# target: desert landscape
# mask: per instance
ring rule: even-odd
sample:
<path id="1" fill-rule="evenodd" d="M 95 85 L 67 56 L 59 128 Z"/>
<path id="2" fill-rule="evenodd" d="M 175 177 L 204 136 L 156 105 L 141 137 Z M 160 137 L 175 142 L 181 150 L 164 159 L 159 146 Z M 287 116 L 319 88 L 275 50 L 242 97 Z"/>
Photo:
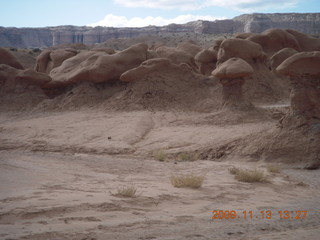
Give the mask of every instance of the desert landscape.
<path id="1" fill-rule="evenodd" d="M 182 239 L 319 239 L 320 228 L 320 39 L 292 29 L 271 28 L 259 33 L 244 33 L 207 36 L 179 34 L 162 37 L 149 35 L 108 41 L 93 45 L 78 43 L 62 44 L 42 49 L 0 48 L 0 239 L 120 239 Z"/>

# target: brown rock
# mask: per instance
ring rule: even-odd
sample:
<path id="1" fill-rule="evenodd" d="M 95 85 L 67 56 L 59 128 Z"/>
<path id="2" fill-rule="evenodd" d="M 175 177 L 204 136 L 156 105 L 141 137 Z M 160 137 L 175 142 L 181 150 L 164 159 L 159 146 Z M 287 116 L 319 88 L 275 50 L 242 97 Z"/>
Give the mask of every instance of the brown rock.
<path id="1" fill-rule="evenodd" d="M 270 65 L 273 70 L 274 70 L 285 60 L 291 56 L 299 52 L 291 48 L 284 48 L 275 53 L 275 54 L 271 56 L 270 61 Z"/>
<path id="2" fill-rule="evenodd" d="M 106 52 L 104 53 L 110 54 L 110 55 L 115 53 L 114 49 L 113 49 L 109 47 L 103 47 L 101 48 L 95 48 L 91 49 L 91 51 L 102 52 Z"/>
<path id="3" fill-rule="evenodd" d="M 290 29 L 286 29 L 286 31 L 295 37 L 299 44 L 301 49 L 301 51 L 320 51 L 320 40 L 319 38 L 315 38 L 309 35 L 299 32 L 295 30 Z"/>
<path id="4" fill-rule="evenodd" d="M 208 49 L 205 49 L 196 54 L 195 59 L 196 64 L 199 66 L 199 69 L 201 73 L 208 76 L 212 74 L 210 73 L 215 69 L 217 60 L 217 51 Z"/>
<path id="5" fill-rule="evenodd" d="M 0 85 L 2 90 L 0 91 L 5 92 L 7 92 L 14 91 L 15 87 L 16 89 L 18 85 L 28 86 L 29 85 L 34 85 L 39 87 L 43 87 L 52 80 L 51 79 L 47 74 L 37 72 L 32 69 L 28 69 L 24 70 L 14 68 L 7 65 L 1 64 L 0 65 Z"/>
<path id="6" fill-rule="evenodd" d="M 139 109 L 143 108 L 152 109 L 186 109 L 196 111 L 210 111 L 214 106 L 217 107 L 220 99 L 213 99 L 220 94 L 216 94 L 214 97 L 203 76 L 194 72 L 186 63 L 177 64 L 173 63 L 168 59 L 164 58 L 157 58 L 147 60 L 137 67 L 129 70 L 122 74 L 120 78 L 123 81 L 128 82 L 126 92 L 117 97 L 115 102 L 118 108 L 127 109 Z"/>
<path id="7" fill-rule="evenodd" d="M 296 117 L 298 117 L 300 122 L 299 124 L 305 124 L 310 125 L 313 123 L 320 123 L 320 58 L 320 54 L 319 50 L 314 52 L 306 52 L 298 53 L 290 57 L 277 67 L 277 72 L 285 76 L 289 76 L 291 81 L 292 87 L 292 91 L 290 96 L 291 106 L 291 112 L 287 119 L 291 120 Z"/>
<path id="8" fill-rule="evenodd" d="M 47 84 L 47 88 L 58 88 L 63 87 L 69 84 L 68 82 L 69 74 L 73 72 L 80 64 L 91 56 L 97 53 L 98 52 L 92 51 L 83 51 L 81 52 L 75 56 L 68 59 L 63 62 L 62 65 L 52 70 L 49 75 L 52 79 L 52 81 Z"/>
<path id="9" fill-rule="evenodd" d="M 157 55 L 161 58 L 166 58 L 176 64 L 185 63 L 189 65 L 190 67 L 196 71 L 197 71 L 198 68 L 195 63 L 194 58 L 191 54 L 185 51 L 180 50 L 176 48 L 170 47 L 162 46 L 156 49 L 156 51 Z"/>
<path id="10" fill-rule="evenodd" d="M 218 57 L 218 60 L 217 65 L 218 65 L 226 61 L 231 58 L 236 57 L 240 58 L 247 62 L 253 66 L 258 62 L 264 62 L 266 59 L 266 57 L 263 51 L 262 52 L 262 47 L 258 44 L 248 40 L 235 38 L 231 38 L 233 39 L 227 39 L 222 42 L 219 49 L 217 59 Z"/>
<path id="11" fill-rule="evenodd" d="M 220 82 L 223 86 L 223 105 L 230 107 L 251 107 L 251 104 L 244 101 L 242 91 L 242 87 L 244 83 L 244 78 L 249 76 L 253 74 L 253 68 L 246 62 L 242 59 L 238 58 L 230 58 L 225 62 L 218 66 L 212 73 L 213 76 L 220 79 Z"/>
<path id="12" fill-rule="evenodd" d="M 67 59 L 76 55 L 77 54 L 77 50 L 70 48 L 67 49 L 46 50 L 45 50 L 37 57 L 35 70 L 39 72 L 48 73 L 53 69 L 59 66 Z"/>
<path id="13" fill-rule="evenodd" d="M 218 51 L 222 42 L 226 39 L 224 38 L 219 38 L 215 40 L 212 47 L 214 49 L 212 50 Z"/>
<path id="14" fill-rule="evenodd" d="M 202 48 L 194 43 L 195 42 L 190 41 L 188 42 L 184 42 L 177 45 L 177 49 L 180 50 L 187 52 L 193 56 L 193 57 L 199 52 L 203 49 Z"/>
<path id="15" fill-rule="evenodd" d="M 44 73 L 38 72 L 32 69 L 25 69 L 27 70 L 22 70 L 18 72 L 16 76 L 16 80 L 26 83 L 30 85 L 35 85 L 41 87 L 41 88 L 46 86 L 51 80 L 51 77 Z"/>
<path id="16" fill-rule="evenodd" d="M 239 33 L 235 34 L 234 38 L 235 36 L 235 38 L 246 39 L 249 37 L 254 36 L 252 35 L 256 35 L 256 33 L 244 32 L 246 33 Z"/>
<path id="17" fill-rule="evenodd" d="M 59 67 L 51 71 L 50 75 L 53 80 L 51 84 L 52 87 L 60 87 L 74 84 L 75 82 L 86 81 L 97 83 L 106 82 L 119 79 L 122 73 L 130 69 L 138 66 L 147 59 L 147 45 L 142 43 L 134 45 L 127 49 L 117 53 L 110 55 L 104 52 L 83 53 L 79 58 L 75 57 L 66 61 Z"/>
<path id="18" fill-rule="evenodd" d="M 15 68 L 5 64 L 0 64 L 0 92 L 3 93 L 13 90 L 15 88 L 16 84 L 15 78 L 19 70 Z"/>
<path id="19" fill-rule="evenodd" d="M 5 64 L 18 69 L 24 69 L 22 65 L 17 58 L 12 55 L 9 51 L 4 48 L 0 48 L 0 64 Z"/>
<path id="20" fill-rule="evenodd" d="M 124 82 L 131 82 L 145 79 L 148 75 L 149 73 L 153 72 L 162 71 L 166 71 L 166 69 L 172 65 L 172 64 L 169 59 L 163 58 L 153 58 L 155 59 L 148 60 L 144 62 L 138 67 L 129 70 L 125 72 L 120 76 L 120 80 Z"/>
<path id="21" fill-rule="evenodd" d="M 299 43 L 294 36 L 285 30 L 281 29 L 269 29 L 259 34 L 255 34 L 248 37 L 247 40 L 257 43 L 262 46 L 264 52 L 265 52 L 269 55 L 271 55 L 284 48 L 291 48 L 297 51 L 301 50 Z"/>

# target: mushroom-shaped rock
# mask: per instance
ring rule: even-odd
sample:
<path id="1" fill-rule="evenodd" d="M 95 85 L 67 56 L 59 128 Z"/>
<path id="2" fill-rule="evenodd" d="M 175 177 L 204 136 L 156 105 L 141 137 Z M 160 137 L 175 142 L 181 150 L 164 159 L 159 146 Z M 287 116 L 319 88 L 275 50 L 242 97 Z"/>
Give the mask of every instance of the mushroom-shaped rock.
<path id="1" fill-rule="evenodd" d="M 271 69 L 275 70 L 283 61 L 295 54 L 298 53 L 297 51 L 291 48 L 285 48 L 283 49 L 282 49 L 273 55 L 272 56 L 270 59 L 270 63 Z"/>
<path id="2" fill-rule="evenodd" d="M 16 57 L 12 55 L 9 51 L 4 48 L 0 48 L 0 64 L 5 64 L 10 66 L 14 68 L 20 69 L 24 69 L 22 65 Z"/>
<path id="3" fill-rule="evenodd" d="M 212 74 L 211 73 L 215 68 L 217 60 L 217 51 L 208 49 L 205 49 L 201 51 L 195 56 L 195 61 L 199 67 L 200 72 L 203 74 L 208 76 Z"/>
<path id="4" fill-rule="evenodd" d="M 220 65 L 212 73 L 213 76 L 220 79 L 220 82 L 223 86 L 223 102 L 224 106 L 238 107 L 245 106 L 251 106 L 247 103 L 243 100 L 242 90 L 242 86 L 244 82 L 244 78 L 249 76 L 253 74 L 254 70 L 247 62 L 242 59 L 238 58 L 231 58 Z"/>
<path id="5" fill-rule="evenodd" d="M 290 57 L 283 62 L 277 67 L 276 71 L 280 74 L 291 77 L 290 78 L 292 86 L 292 91 L 290 96 L 291 106 L 291 113 L 296 116 L 302 117 L 307 124 L 315 122 L 319 124 L 320 120 L 320 51 L 315 51 L 313 52 L 304 52 L 298 53 Z"/>
<path id="6" fill-rule="evenodd" d="M 247 62 L 248 63 L 254 66 L 257 62 L 262 62 L 266 60 L 266 57 L 260 45 L 251 41 L 244 39 L 237 38 L 233 38 L 231 39 L 227 39 L 222 42 L 219 49 L 217 59 L 218 57 L 218 60 L 217 65 L 218 65 L 224 62 L 233 57 L 236 57 L 241 58 Z"/>

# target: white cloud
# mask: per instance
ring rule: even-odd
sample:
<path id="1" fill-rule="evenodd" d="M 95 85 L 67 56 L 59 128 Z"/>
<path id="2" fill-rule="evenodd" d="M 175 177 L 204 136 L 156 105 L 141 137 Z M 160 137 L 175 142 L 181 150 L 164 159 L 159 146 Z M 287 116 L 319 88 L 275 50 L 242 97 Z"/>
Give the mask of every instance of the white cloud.
<path id="1" fill-rule="evenodd" d="M 165 9 L 169 10 L 170 9 L 191 10 L 195 10 L 200 9 L 202 4 L 199 3 L 202 1 L 194 0 L 144 0 L 115 0 L 113 1 L 125 7 L 130 7 L 135 8 L 139 7 L 152 8 L 161 9 Z"/>
<path id="2" fill-rule="evenodd" d="M 222 7 L 231 8 L 234 10 L 241 12 L 254 12 L 263 10 L 274 9 L 279 9 L 292 8 L 296 6 L 299 1 L 300 0 L 285 0 L 280 2 L 279 0 L 223 0 L 225 1 L 217 0 L 206 0 L 203 5 L 203 6 L 210 7 Z"/>
<path id="3" fill-rule="evenodd" d="M 285 0 L 281 1 L 277 0 L 203 0 L 205 1 L 197 0 L 114 0 L 114 2 L 121 5 L 125 7 L 139 8 L 140 7 L 148 8 L 165 9 L 170 10 L 168 9 L 191 10 L 197 10 L 202 9 L 208 7 L 221 7 L 230 8 L 234 10 L 241 12 L 252 12 L 262 10 L 266 10 L 271 8 L 275 9 L 279 9 L 290 8 L 295 7 L 297 3 L 302 0 Z"/>
<path id="4" fill-rule="evenodd" d="M 92 27 L 96 26 L 119 27 L 142 27 L 150 25 L 162 26 L 167 25 L 172 23 L 181 24 L 186 23 L 192 21 L 200 20 L 204 20 L 213 21 L 219 19 L 226 19 L 223 17 L 217 18 L 212 16 L 206 15 L 207 16 L 195 15 L 188 14 L 186 15 L 181 15 L 174 18 L 170 18 L 156 17 L 149 16 L 144 18 L 139 17 L 135 17 L 130 19 L 124 16 L 118 16 L 111 14 L 107 14 L 103 20 L 97 22 L 92 24 L 88 24 L 88 26 L 92 26 Z"/>

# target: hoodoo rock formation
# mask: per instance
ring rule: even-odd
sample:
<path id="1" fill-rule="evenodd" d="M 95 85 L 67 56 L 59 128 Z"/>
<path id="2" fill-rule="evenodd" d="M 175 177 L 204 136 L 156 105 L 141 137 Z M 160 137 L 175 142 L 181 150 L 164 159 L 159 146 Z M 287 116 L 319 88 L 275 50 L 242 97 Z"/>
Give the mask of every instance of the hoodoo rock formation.
<path id="1" fill-rule="evenodd" d="M 201 51 L 195 56 L 195 61 L 199 68 L 199 71 L 203 74 L 208 76 L 212 74 L 210 73 L 215 69 L 217 60 L 217 51 L 216 51 L 212 49 L 205 49 Z"/>
<path id="2" fill-rule="evenodd" d="M 299 125 L 304 125 L 320 127 L 320 52 L 316 51 L 317 52 L 304 52 L 298 53 L 290 57 L 277 67 L 277 72 L 283 75 L 290 77 L 292 87 L 292 91 L 290 96 L 291 106 L 291 111 L 289 116 L 289 121 L 283 120 L 292 123 L 290 119 L 299 119 L 298 123 L 293 123 Z M 288 123 L 284 123 L 283 122 L 284 126 Z"/>
<path id="3" fill-rule="evenodd" d="M 223 106 L 234 108 L 239 108 L 241 109 L 246 108 L 246 109 L 251 107 L 251 104 L 244 100 L 242 90 L 242 85 L 243 87 L 245 77 L 248 77 L 254 73 L 253 69 L 247 62 L 240 58 L 234 58 L 229 59 L 217 67 L 212 73 L 212 75 L 220 80 L 220 82 L 223 86 L 223 95 L 222 93 L 223 101 Z"/>

